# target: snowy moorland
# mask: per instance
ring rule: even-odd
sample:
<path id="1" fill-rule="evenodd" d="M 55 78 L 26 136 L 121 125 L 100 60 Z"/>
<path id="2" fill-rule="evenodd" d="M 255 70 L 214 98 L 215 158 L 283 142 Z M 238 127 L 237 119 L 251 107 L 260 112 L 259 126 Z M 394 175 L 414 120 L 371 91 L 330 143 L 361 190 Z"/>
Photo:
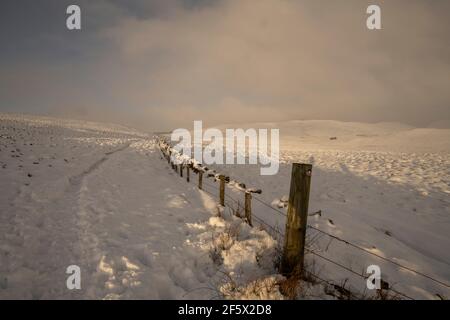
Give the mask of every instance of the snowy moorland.
<path id="1" fill-rule="evenodd" d="M 272 235 L 283 234 L 285 225 L 286 201 L 288 197 L 292 162 L 313 163 L 309 224 L 330 234 L 351 242 L 381 256 L 449 284 L 450 276 L 450 129 L 421 129 L 395 123 L 369 124 L 332 121 L 290 121 L 278 123 L 257 123 L 233 125 L 225 125 L 219 128 L 280 128 L 280 170 L 276 176 L 261 176 L 259 166 L 239 165 L 214 166 L 217 170 L 251 187 L 262 189 L 262 194 L 253 196 L 252 208 L 255 216 L 277 229 Z M 307 230 L 312 250 L 359 273 L 364 273 L 369 265 L 380 265 L 382 277 L 392 288 L 413 298 L 432 299 L 450 296 L 450 288 L 354 248 L 313 230 Z M 353 292 L 361 292 L 363 297 L 368 294 L 365 280 L 317 256 L 307 255 L 307 261 L 316 274 L 335 283 L 343 284 Z M 242 204 L 244 196 L 238 191 L 231 188 L 229 194 Z"/>
<path id="2" fill-rule="evenodd" d="M 215 166 L 222 172 L 250 187 L 262 188 L 262 195 L 254 195 L 252 206 L 254 216 L 269 225 L 255 221 L 255 227 L 251 228 L 234 215 L 243 202 L 243 193 L 233 188 L 226 188 L 228 206 L 219 212 L 217 205 L 217 183 L 211 178 L 205 180 L 204 191 L 198 190 L 194 177 L 189 183 L 174 172 L 162 157 L 152 136 L 121 126 L 29 116 L 1 114 L 0 123 L 0 299 L 220 299 L 224 298 L 281 299 L 286 297 L 279 292 L 288 285 L 276 270 L 285 222 L 285 202 L 289 189 L 291 162 L 312 162 L 313 169 L 309 224 L 328 233 L 352 242 L 375 253 L 444 282 L 450 282 L 450 129 L 419 129 L 399 124 L 367 124 L 330 121 L 297 121 L 240 125 L 233 127 L 280 128 L 282 163 L 276 176 L 260 176 L 258 166 L 242 165 Z M 309 249 L 361 273 L 371 263 L 380 266 L 383 279 L 398 291 L 414 298 L 436 299 L 450 296 L 450 290 L 426 278 L 309 230 Z M 309 253 L 306 258 L 308 270 L 354 292 L 365 294 L 365 281 Z M 305 282 L 296 287 L 298 298 L 335 298 L 339 295 L 325 284 Z M 68 290 L 66 269 L 70 264 L 81 267 L 81 290 Z"/>
<path id="3" fill-rule="evenodd" d="M 280 298 L 276 283 L 278 278 L 272 262 L 277 243 L 266 232 L 250 227 L 228 214 L 219 219 L 216 202 L 206 193 L 198 190 L 195 184 L 182 181 L 161 158 L 153 140 L 146 135 L 124 127 L 90 123 L 4 114 L 0 118 L 0 299 L 209 299 L 241 296 L 259 298 Z M 77 264 L 81 269 L 81 290 L 68 290 L 66 286 L 66 267 Z M 254 286 L 252 291 L 244 286 L 249 283 Z M 260 288 L 260 282 L 268 289 Z"/>

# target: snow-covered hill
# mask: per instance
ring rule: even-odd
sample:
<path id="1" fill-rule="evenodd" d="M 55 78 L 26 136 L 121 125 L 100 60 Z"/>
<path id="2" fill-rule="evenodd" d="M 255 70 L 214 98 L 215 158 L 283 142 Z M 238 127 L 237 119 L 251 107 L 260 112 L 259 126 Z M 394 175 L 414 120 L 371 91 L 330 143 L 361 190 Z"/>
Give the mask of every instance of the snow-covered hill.
<path id="1" fill-rule="evenodd" d="M 293 120 L 291 121 L 249 123 L 231 124 L 216 126 L 220 129 L 231 128 L 274 128 L 280 130 L 281 143 L 280 149 L 289 151 L 312 149 L 317 150 L 331 150 L 374 151 L 420 153 L 430 152 L 437 153 L 442 152 L 446 153 L 450 152 L 450 129 L 418 128 L 399 123 L 385 122 L 371 124 L 355 122 L 345 122 L 329 120 Z"/>
<path id="2" fill-rule="evenodd" d="M 226 297 L 222 289 L 230 280 L 223 275 L 239 274 L 238 284 L 267 276 L 270 283 L 275 269 L 271 261 L 276 244 L 266 232 L 247 227 L 240 219 L 225 216 L 223 220 L 217 216 L 216 202 L 208 195 L 175 174 L 163 160 L 150 137 L 122 126 L 19 115 L 0 115 L 0 299 L 206 299 Z M 66 286 L 66 267 L 77 264 L 81 269 L 81 290 L 69 290 Z M 255 292 L 253 297 L 276 297 L 280 294 L 276 288 L 271 292 Z M 268 260 L 265 264 L 257 263 L 255 256 Z M 221 255 L 227 255 L 227 260 L 222 261 Z"/>
<path id="3" fill-rule="evenodd" d="M 231 198 L 243 203 L 242 192 L 227 188 L 226 197 L 231 203 L 220 219 L 216 205 L 217 185 L 211 178 L 204 183 L 204 192 L 175 173 L 161 157 L 151 137 L 122 126 L 9 114 L 0 116 L 0 299 L 17 298 L 76 298 L 148 299 L 225 298 L 283 298 L 278 289 L 282 279 L 276 273 L 273 261 L 279 253 L 279 244 L 268 233 L 257 227 L 252 229 L 230 214 L 235 204 Z M 399 124 L 369 124 L 328 121 L 290 121 L 280 123 L 240 124 L 222 127 L 280 128 L 282 149 L 280 172 L 274 176 L 260 176 L 258 166 L 241 165 L 215 166 L 245 184 L 263 189 L 261 195 L 255 195 L 252 204 L 253 215 L 284 232 L 285 218 L 273 212 L 272 208 L 283 211 L 283 201 L 289 192 L 291 162 L 306 162 L 314 164 L 310 202 L 311 215 L 308 223 L 320 229 L 353 242 L 373 252 L 446 282 L 450 280 L 450 166 L 449 129 L 419 129 Z M 318 237 L 309 231 L 310 246 L 324 255 L 360 272 L 372 264 L 380 265 L 383 278 L 398 290 L 415 298 L 450 297 L 449 290 L 427 279 L 323 237 Z M 357 293 L 365 290 L 365 281 L 308 254 L 306 265 L 323 278 L 339 283 L 345 282 Z M 82 291 L 71 291 L 66 288 L 66 267 L 73 264 L 80 265 L 82 272 Z M 302 283 L 302 298 L 332 298 L 323 287 Z"/>
<path id="4" fill-rule="evenodd" d="M 310 223 L 325 231 L 353 242 L 376 253 L 436 277 L 445 282 L 450 283 L 450 158 L 450 129 L 422 129 L 394 123 L 367 124 L 332 121 L 287 121 L 289 122 L 224 125 L 218 128 L 280 128 L 281 160 L 280 172 L 274 176 L 260 176 L 258 166 L 240 165 L 227 165 L 214 167 L 249 186 L 263 189 L 262 194 L 253 196 L 278 209 L 282 198 L 286 199 L 289 193 L 291 162 L 313 163 L 312 187 L 310 201 L 310 213 L 321 211 L 320 215 L 311 216 Z M 397 289 L 416 298 L 437 298 L 436 294 L 450 297 L 450 290 L 424 278 L 350 248 L 323 236 L 316 244 L 319 251 L 335 260 L 360 272 L 372 264 L 380 265 L 385 280 L 396 285 Z M 314 263 L 323 277 L 343 282 L 348 278 L 348 283 L 357 291 L 365 291 L 364 281 L 324 261 L 310 257 L 310 263 Z M 254 214 L 271 225 L 284 230 L 285 218 L 257 201 L 253 201 Z M 242 195 L 230 189 L 230 194 L 242 202 Z"/>

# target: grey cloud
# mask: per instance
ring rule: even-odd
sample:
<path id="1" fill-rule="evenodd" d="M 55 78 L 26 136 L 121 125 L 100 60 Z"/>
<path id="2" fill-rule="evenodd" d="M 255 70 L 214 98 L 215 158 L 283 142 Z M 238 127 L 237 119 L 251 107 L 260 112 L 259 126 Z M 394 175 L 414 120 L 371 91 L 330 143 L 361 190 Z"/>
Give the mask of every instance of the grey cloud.
<path id="1" fill-rule="evenodd" d="M 450 119 L 450 44 L 447 39 L 450 31 L 450 23 L 446 16 L 450 8 L 449 1 L 376 1 L 382 6 L 383 30 L 373 32 L 365 28 L 365 9 L 371 1 L 224 0 L 220 1 L 102 1 L 81 3 L 86 25 L 80 34 L 73 34 L 49 21 L 50 27 L 37 28 L 36 33 L 21 29 L 1 33 L 3 42 L 9 42 L 9 53 L 0 53 L 2 60 L 0 64 L 8 72 L 0 74 L 0 109 L 26 111 L 34 105 L 33 111 L 60 113 L 80 113 L 101 118 L 110 117 L 156 129 L 178 126 L 189 126 L 193 119 L 202 119 L 212 124 L 237 121 L 255 121 L 291 119 L 330 119 L 360 121 L 398 121 L 423 126 L 438 120 Z M 25 39 L 34 36 L 47 40 L 43 49 L 36 43 Z M 7 19 L 1 26 L 17 23 Z"/>

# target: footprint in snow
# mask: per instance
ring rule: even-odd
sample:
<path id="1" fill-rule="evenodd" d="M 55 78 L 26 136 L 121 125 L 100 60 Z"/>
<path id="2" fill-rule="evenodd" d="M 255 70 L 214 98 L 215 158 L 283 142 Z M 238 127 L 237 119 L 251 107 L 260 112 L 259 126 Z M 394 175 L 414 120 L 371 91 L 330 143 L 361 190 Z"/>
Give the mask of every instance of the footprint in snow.
<path id="1" fill-rule="evenodd" d="M 330 227 L 335 228 L 335 225 L 333 221 L 334 220 L 328 219 L 327 220 L 328 227 L 329 225 Z"/>

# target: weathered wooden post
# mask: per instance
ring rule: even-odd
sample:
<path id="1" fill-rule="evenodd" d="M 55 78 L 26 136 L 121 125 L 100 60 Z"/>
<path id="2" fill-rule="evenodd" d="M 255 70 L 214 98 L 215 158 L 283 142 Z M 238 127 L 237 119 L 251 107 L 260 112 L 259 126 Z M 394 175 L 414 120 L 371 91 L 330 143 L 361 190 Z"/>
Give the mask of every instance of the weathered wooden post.
<path id="1" fill-rule="evenodd" d="M 304 255 L 305 239 L 307 223 L 307 216 L 309 200 L 312 166 L 308 164 L 293 163 L 292 168 L 290 190 L 286 225 L 283 255 L 281 265 L 281 273 L 284 275 L 301 275 L 304 264 Z"/>
<path id="2" fill-rule="evenodd" d="M 190 182 L 190 168 L 191 164 L 188 164 L 186 167 L 186 178 L 187 182 Z"/>
<path id="3" fill-rule="evenodd" d="M 221 206 L 225 206 L 224 200 L 225 196 L 225 176 L 223 175 L 219 175 L 220 185 L 220 204 Z"/>
<path id="4" fill-rule="evenodd" d="M 247 222 L 250 226 L 254 226 L 252 225 L 251 206 L 251 202 L 252 196 L 250 192 L 245 192 L 245 202 L 244 206 L 245 212 L 245 218 Z"/>
<path id="5" fill-rule="evenodd" d="M 202 180 L 203 172 L 200 170 L 199 169 L 198 176 L 198 187 L 201 191 L 202 189 Z"/>

